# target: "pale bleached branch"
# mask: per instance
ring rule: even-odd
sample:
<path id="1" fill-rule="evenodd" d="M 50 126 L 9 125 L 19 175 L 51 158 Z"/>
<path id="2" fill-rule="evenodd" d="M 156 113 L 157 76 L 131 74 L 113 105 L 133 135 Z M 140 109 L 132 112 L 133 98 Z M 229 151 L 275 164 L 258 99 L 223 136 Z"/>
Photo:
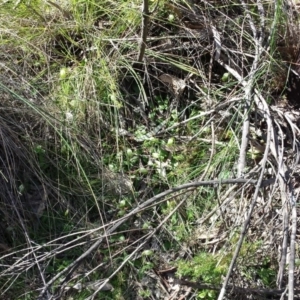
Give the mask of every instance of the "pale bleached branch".
<path id="1" fill-rule="evenodd" d="M 297 218 L 296 199 L 297 199 L 299 195 L 298 194 L 296 198 L 293 190 L 291 186 L 290 197 L 292 199 L 292 203 L 290 203 L 292 207 L 292 228 L 290 244 L 290 251 L 289 268 L 288 293 L 288 300 L 293 300 L 294 298 L 294 284 L 295 264 L 295 248 L 296 242 L 297 222 Z"/>

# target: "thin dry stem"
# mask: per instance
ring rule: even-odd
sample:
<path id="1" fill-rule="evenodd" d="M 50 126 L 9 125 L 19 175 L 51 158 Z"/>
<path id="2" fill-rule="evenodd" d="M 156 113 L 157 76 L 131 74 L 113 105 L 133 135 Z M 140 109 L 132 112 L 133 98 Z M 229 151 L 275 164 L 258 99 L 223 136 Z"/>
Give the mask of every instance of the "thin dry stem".
<path id="1" fill-rule="evenodd" d="M 149 4 L 148 0 L 144 0 L 143 3 L 142 16 L 143 14 L 142 23 L 142 33 L 141 37 L 140 48 L 138 56 L 137 61 L 141 63 L 143 60 L 146 48 L 148 31 L 150 17 L 149 16 Z"/>

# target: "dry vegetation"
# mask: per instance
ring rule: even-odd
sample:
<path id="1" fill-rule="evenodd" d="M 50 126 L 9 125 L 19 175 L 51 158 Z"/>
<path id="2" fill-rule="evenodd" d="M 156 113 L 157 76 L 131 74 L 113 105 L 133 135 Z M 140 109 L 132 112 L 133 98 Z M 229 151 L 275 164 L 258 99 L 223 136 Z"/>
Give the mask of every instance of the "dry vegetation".
<path id="1" fill-rule="evenodd" d="M 0 5 L 1 26 L 0 35 L 0 191 L 0 263 L 1 299 L 294 299 L 300 299 L 297 201 L 299 193 L 299 109 L 300 105 L 299 32 L 297 4 L 287 1 L 180 1 L 84 1 L 21 1 L 14 3 L 3 1 Z"/>

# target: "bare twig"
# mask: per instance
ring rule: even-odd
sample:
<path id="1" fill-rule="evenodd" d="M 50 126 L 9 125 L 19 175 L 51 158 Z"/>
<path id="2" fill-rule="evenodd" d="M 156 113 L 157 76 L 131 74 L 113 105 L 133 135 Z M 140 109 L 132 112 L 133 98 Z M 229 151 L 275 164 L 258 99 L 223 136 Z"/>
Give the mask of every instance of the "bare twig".
<path id="1" fill-rule="evenodd" d="M 242 6 L 243 6 L 250 25 L 252 31 L 255 44 L 255 55 L 254 59 L 249 76 L 249 79 L 245 85 L 244 90 L 245 88 L 245 96 L 244 113 L 243 132 L 238 165 L 238 169 L 237 176 L 239 177 L 243 175 L 244 170 L 246 166 L 246 157 L 247 149 L 249 141 L 249 131 L 250 125 L 249 116 L 249 112 L 251 105 L 252 92 L 254 83 L 255 76 L 262 51 L 261 40 L 257 41 L 257 31 L 246 4 L 243 0 L 241 0 Z"/>
<path id="2" fill-rule="evenodd" d="M 205 169 L 203 174 L 201 175 L 200 180 L 201 182 L 204 179 L 211 166 L 211 163 L 213 158 L 215 154 L 215 135 L 214 128 L 214 124 L 212 121 L 211 126 L 212 133 L 211 152 L 210 156 L 209 161 Z"/>
<path id="3" fill-rule="evenodd" d="M 292 188 L 291 192 L 291 196 L 290 196 L 292 200 L 291 207 L 292 205 L 292 228 L 290 244 L 290 253 L 289 268 L 288 293 L 288 300 L 293 300 L 294 298 L 294 281 L 295 261 L 295 249 L 296 241 L 297 221 L 296 200 L 298 198 L 298 194 L 296 198 L 295 196 Z"/>
<path id="4" fill-rule="evenodd" d="M 279 269 L 277 279 L 277 284 L 278 288 L 282 287 L 283 276 L 287 260 L 288 243 L 289 227 L 289 218 L 288 207 L 289 203 L 288 198 L 288 188 L 287 184 L 289 180 L 288 177 L 288 170 L 283 160 L 283 151 L 284 153 L 283 145 L 283 141 L 281 146 L 279 150 L 278 139 L 274 137 L 274 141 L 276 141 L 275 147 L 272 152 L 277 161 L 278 165 L 278 178 L 281 196 L 283 216 L 283 235 L 281 251 L 281 259 L 279 263 Z M 282 142 L 283 140 L 283 132 L 281 131 L 281 127 L 277 124 L 280 134 Z"/>
<path id="5" fill-rule="evenodd" d="M 244 171 L 246 166 L 246 156 L 249 139 L 249 127 L 250 129 L 249 113 L 251 102 L 251 85 L 249 83 L 245 91 L 244 118 L 242 136 L 242 140 L 240 148 L 240 153 L 238 163 L 237 177 L 243 176 Z"/>
<path id="6" fill-rule="evenodd" d="M 159 0 L 157 0 L 156 4 L 154 8 L 150 13 L 149 8 L 149 4 L 148 0 L 144 0 L 143 2 L 142 15 L 143 15 L 142 22 L 142 32 L 141 37 L 140 48 L 137 61 L 140 63 L 143 61 L 144 56 L 146 48 L 147 43 L 147 39 L 148 31 L 150 20 L 150 15 L 154 13 L 154 12 L 157 8 L 159 3 Z"/>
<path id="7" fill-rule="evenodd" d="M 145 52 L 147 40 L 148 30 L 150 18 L 149 13 L 149 5 L 148 0 L 144 0 L 143 2 L 142 15 L 143 15 L 142 22 L 142 33 L 141 37 L 140 48 L 137 61 L 142 63 Z"/>

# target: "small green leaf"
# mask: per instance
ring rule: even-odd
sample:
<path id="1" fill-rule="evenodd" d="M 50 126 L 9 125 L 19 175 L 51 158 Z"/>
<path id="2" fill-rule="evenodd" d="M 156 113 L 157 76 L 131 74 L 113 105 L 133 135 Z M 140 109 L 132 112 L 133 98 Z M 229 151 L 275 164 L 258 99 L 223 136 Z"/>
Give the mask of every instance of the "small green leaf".
<path id="1" fill-rule="evenodd" d="M 167 145 L 170 146 L 174 144 L 174 138 L 169 138 L 167 142 Z"/>
<path id="2" fill-rule="evenodd" d="M 153 158 L 159 159 L 158 158 L 160 157 L 159 153 L 155 152 L 152 153 Z"/>
<path id="3" fill-rule="evenodd" d="M 169 22 L 173 22 L 175 18 L 175 16 L 173 14 L 169 14 L 168 19 Z"/>
<path id="4" fill-rule="evenodd" d="M 230 74 L 226 72 L 226 73 L 223 74 L 222 79 L 221 77 L 222 82 L 228 82 L 230 75 Z"/>
<path id="5" fill-rule="evenodd" d="M 127 148 L 126 152 L 128 157 L 132 157 L 133 156 L 133 152 L 132 149 L 128 148 Z"/>
<path id="6" fill-rule="evenodd" d="M 153 255 L 153 251 L 151 250 L 144 250 L 142 253 L 143 256 L 152 256 Z"/>
<path id="7" fill-rule="evenodd" d="M 68 69 L 64 67 L 60 69 L 60 71 L 59 75 L 60 79 L 65 79 L 67 77 L 68 73 Z"/>
<path id="8" fill-rule="evenodd" d="M 25 186 L 22 184 L 18 187 L 19 193 L 21 193 L 22 194 L 25 190 Z"/>
<path id="9" fill-rule="evenodd" d="M 120 202 L 119 200 L 119 208 L 124 208 L 126 205 L 126 201 L 125 200 L 121 200 Z"/>
<path id="10" fill-rule="evenodd" d="M 148 169 L 141 167 L 139 170 L 140 173 L 143 174 L 147 174 L 148 173 Z"/>

